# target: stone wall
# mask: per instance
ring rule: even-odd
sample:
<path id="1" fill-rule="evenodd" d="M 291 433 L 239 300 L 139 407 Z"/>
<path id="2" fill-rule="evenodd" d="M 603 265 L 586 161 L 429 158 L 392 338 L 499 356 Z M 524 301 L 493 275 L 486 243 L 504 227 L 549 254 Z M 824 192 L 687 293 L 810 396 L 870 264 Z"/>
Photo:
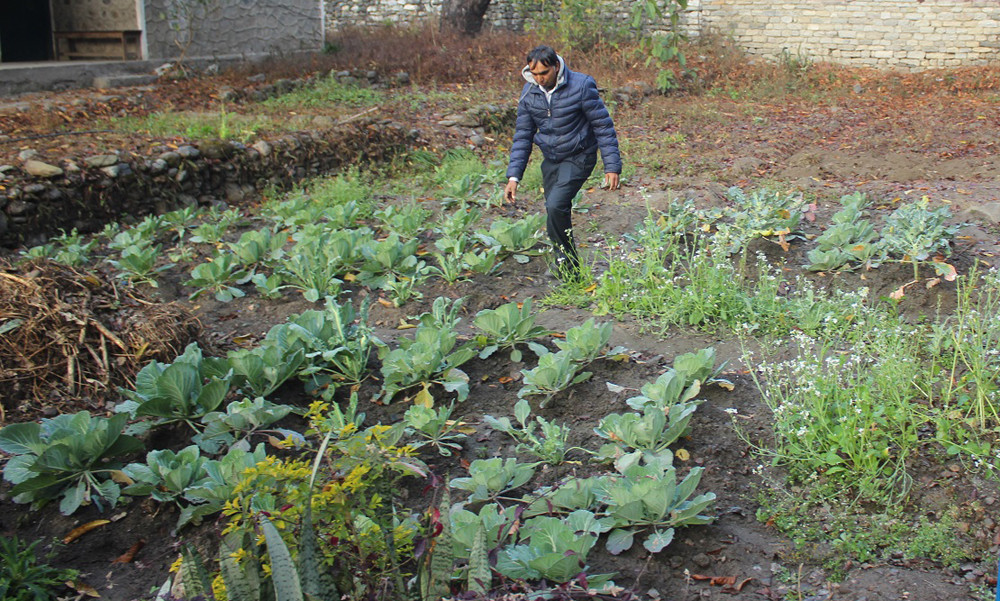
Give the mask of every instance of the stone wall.
<path id="1" fill-rule="evenodd" d="M 416 24 L 425 20 L 436 20 L 441 10 L 442 0 L 326 0 L 327 20 L 327 29 L 332 30 L 346 26 L 371 26 L 385 23 L 408 24 Z M 533 4 L 522 0 L 492 0 L 485 19 L 486 26 L 501 29 L 521 30 L 525 21 L 524 7 Z"/>
<path id="2" fill-rule="evenodd" d="M 323 8 L 321 0 L 215 0 L 203 4 L 192 0 L 145 0 L 146 37 L 148 46 L 148 58 L 171 58 L 183 53 L 187 56 L 210 56 L 291 53 L 321 50 L 323 43 Z"/>
<path id="3" fill-rule="evenodd" d="M 93 31 L 116 30 L 135 30 L 139 29 L 136 7 L 136 0 L 59 0 L 52 3 L 52 18 L 55 31 Z"/>
<path id="4" fill-rule="evenodd" d="M 88 233 L 96 231 L 109 221 L 119 221 L 126 215 L 137 217 L 173 209 L 183 205 L 208 204 L 219 201 L 237 204 L 258 198 L 256 193 L 271 185 L 288 186 L 305 178 L 331 173 L 349 165 L 360 165 L 387 160 L 411 144 L 410 133 L 402 126 L 388 122 L 361 121 L 322 131 L 293 133 L 248 147 L 235 142 L 210 141 L 173 148 L 163 148 L 149 156 L 131 156 L 121 153 L 67 158 L 55 165 L 26 161 L 23 166 L 0 165 L 0 248 L 39 244 L 61 230 Z"/>
<path id="5" fill-rule="evenodd" d="M 683 25 L 689 36 L 696 37 L 703 33 L 714 32 L 729 36 L 749 53 L 774 58 L 789 56 L 796 59 L 909 70 L 986 64 L 1000 60 L 1000 3 L 992 0 L 690 0 Z M 440 0 L 326 0 L 329 29 L 349 25 L 371 25 L 385 22 L 412 23 L 421 19 L 434 19 L 440 9 Z M 525 23 L 517 8 L 527 3 L 516 0 L 494 0 L 487 14 L 487 23 L 499 28 L 520 28 Z M 612 12 L 621 14 L 624 1 L 609 0 Z"/>

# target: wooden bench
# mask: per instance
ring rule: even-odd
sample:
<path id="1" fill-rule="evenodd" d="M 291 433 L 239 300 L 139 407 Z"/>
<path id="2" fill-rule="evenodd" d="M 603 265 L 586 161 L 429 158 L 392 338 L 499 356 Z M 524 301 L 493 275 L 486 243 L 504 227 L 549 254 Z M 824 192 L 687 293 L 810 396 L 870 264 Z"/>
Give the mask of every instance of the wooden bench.
<path id="1" fill-rule="evenodd" d="M 56 60 L 65 60 L 82 59 L 86 60 L 115 59 L 125 60 L 141 58 L 142 52 L 140 42 L 142 32 L 137 30 L 124 30 L 122 31 L 58 31 L 53 33 L 56 53 Z M 110 44 L 100 42 L 116 42 L 120 49 L 120 53 L 109 52 Z"/>

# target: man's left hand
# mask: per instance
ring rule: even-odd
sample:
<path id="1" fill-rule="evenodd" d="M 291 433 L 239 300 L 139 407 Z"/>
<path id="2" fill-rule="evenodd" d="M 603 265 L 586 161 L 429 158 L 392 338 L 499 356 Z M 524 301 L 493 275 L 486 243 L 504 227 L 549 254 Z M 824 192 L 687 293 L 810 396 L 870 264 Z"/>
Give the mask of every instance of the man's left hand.
<path id="1" fill-rule="evenodd" d="M 620 188 L 620 177 L 618 173 L 606 173 L 604 182 L 606 186 L 609 190 L 616 190 Z"/>

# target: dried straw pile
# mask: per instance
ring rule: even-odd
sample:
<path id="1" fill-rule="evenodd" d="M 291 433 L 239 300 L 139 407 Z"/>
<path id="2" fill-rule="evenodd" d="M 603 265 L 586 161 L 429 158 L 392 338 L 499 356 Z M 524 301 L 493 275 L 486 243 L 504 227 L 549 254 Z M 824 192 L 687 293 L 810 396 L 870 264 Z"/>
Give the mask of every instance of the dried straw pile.
<path id="1" fill-rule="evenodd" d="M 34 419 L 40 416 L 86 409 L 98 410 L 117 399 L 116 386 L 129 385 L 136 372 L 151 359 L 170 363 L 199 334 L 200 325 L 190 313 L 179 305 L 152 302 L 133 289 L 125 291 L 117 288 L 111 278 L 90 272 L 84 273 L 50 262 L 37 262 L 19 267 L 0 261 L 0 424 Z"/>

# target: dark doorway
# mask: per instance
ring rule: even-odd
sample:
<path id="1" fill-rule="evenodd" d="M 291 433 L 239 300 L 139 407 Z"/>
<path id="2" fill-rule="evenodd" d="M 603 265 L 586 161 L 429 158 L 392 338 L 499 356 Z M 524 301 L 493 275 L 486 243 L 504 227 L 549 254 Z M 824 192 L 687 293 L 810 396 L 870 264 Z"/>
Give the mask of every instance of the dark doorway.
<path id="1" fill-rule="evenodd" d="M 52 36 L 49 0 L 0 0 L 0 62 L 42 61 L 52 59 Z"/>

